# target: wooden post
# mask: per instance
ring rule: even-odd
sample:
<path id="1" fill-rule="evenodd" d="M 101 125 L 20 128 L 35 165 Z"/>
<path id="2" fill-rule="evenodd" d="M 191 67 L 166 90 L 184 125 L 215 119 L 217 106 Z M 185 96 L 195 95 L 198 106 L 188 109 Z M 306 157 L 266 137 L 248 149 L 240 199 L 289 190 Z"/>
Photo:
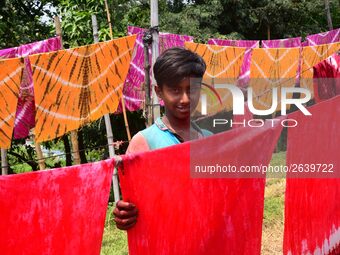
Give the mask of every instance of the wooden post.
<path id="1" fill-rule="evenodd" d="M 123 93 L 123 90 L 122 93 L 121 102 L 123 114 L 125 126 L 127 134 L 128 140 L 129 142 L 131 139 L 131 135 L 129 127 L 129 125 L 126 112 L 125 101 Z M 108 25 L 109 23 L 110 38 L 113 39 L 113 34 L 111 22 L 111 19 L 108 5 L 107 0 L 105 0 L 105 6 L 107 15 Z"/>
<path id="2" fill-rule="evenodd" d="M 39 166 L 40 171 L 41 170 L 44 170 L 46 167 L 45 162 L 42 151 L 40 143 L 37 143 L 34 138 L 35 150 L 37 154 L 37 158 Z"/>
<path id="3" fill-rule="evenodd" d="M 329 0 L 325 0 L 324 3 L 325 1 L 325 8 L 326 14 L 328 25 L 329 30 L 333 30 L 333 27 L 331 15 L 330 11 Z"/>
<path id="4" fill-rule="evenodd" d="M 79 164 L 81 163 L 80 158 L 78 141 L 78 137 L 77 130 L 75 130 L 70 132 L 71 137 L 72 151 L 72 155 L 74 164 Z M 62 32 L 60 20 L 58 16 L 55 16 L 54 19 L 56 29 L 56 33 L 61 39 L 61 43 L 63 49 L 62 36 Z"/>
<path id="5" fill-rule="evenodd" d="M 114 147 L 113 142 L 114 142 L 112 128 L 110 119 L 109 114 L 105 114 L 104 117 L 108 143 L 109 153 L 110 158 L 113 158 L 115 155 Z M 117 170 L 115 167 L 114 173 L 112 177 L 112 181 L 114 197 L 116 203 L 120 198 L 119 187 L 119 186 L 117 174 Z M 98 25 L 96 15 L 92 15 L 91 18 L 92 18 L 92 22 L 93 32 L 94 42 L 97 43 L 99 42 L 98 31 Z"/>
<path id="6" fill-rule="evenodd" d="M 151 88 L 150 79 L 150 68 L 151 68 L 149 56 L 149 39 L 148 35 L 144 35 L 143 39 L 144 51 L 144 61 L 145 79 L 145 83 L 144 81 L 145 89 L 145 104 L 144 111 L 146 119 L 146 125 L 147 127 L 151 126 L 153 122 L 152 115 L 152 111 L 150 93 L 150 86 Z"/>
<path id="7" fill-rule="evenodd" d="M 154 78 L 154 75 L 152 75 L 152 84 L 151 89 L 152 89 L 151 93 L 152 107 L 152 113 L 153 123 L 159 116 L 160 118 L 160 107 L 158 97 L 154 89 L 156 82 Z M 153 38 L 152 43 L 152 66 L 155 64 L 156 60 L 159 55 L 159 36 L 158 31 L 154 30 L 153 35 L 152 33 Z M 150 6 L 151 4 L 151 27 L 158 27 L 159 23 L 158 16 L 158 0 L 149 0 L 151 1 Z"/>
<path id="8" fill-rule="evenodd" d="M 8 173 L 8 169 L 7 154 L 7 150 L 2 148 L 1 149 L 1 174 L 3 175 L 7 175 Z"/>

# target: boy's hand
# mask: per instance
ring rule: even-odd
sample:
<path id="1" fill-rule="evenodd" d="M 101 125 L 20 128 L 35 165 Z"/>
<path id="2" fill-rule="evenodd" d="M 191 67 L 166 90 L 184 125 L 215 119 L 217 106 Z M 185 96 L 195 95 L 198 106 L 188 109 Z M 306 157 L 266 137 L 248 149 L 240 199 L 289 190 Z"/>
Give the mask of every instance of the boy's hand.
<path id="1" fill-rule="evenodd" d="M 116 207 L 113 212 L 114 216 L 115 216 L 114 220 L 118 229 L 124 230 L 128 230 L 136 224 L 137 220 L 138 211 L 135 205 L 131 203 L 120 200 L 116 203 Z"/>

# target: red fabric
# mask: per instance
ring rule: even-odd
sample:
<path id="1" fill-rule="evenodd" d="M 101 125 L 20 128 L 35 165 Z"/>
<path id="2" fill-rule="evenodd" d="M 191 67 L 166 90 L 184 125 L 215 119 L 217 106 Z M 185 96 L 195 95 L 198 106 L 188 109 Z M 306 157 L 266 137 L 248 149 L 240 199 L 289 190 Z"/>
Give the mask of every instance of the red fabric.
<path id="1" fill-rule="evenodd" d="M 313 74 L 314 82 L 314 92 L 316 103 L 333 97 L 340 94 L 340 55 L 335 54 L 313 67 L 314 75 Z"/>
<path id="2" fill-rule="evenodd" d="M 237 166 L 262 163 L 268 164 L 278 136 L 281 130 L 278 126 L 273 129 L 269 128 L 259 129 L 240 128 L 189 143 L 177 145 L 158 150 L 137 154 L 126 155 L 123 159 L 123 167 L 119 170 L 122 193 L 125 200 L 135 203 L 139 211 L 138 222 L 128 233 L 129 255 L 171 255 L 175 254 L 188 255 L 235 254 L 260 254 L 265 182 L 265 178 L 232 178 L 208 179 L 192 178 L 190 171 L 190 164 L 197 163 L 194 158 L 205 158 L 205 162 L 216 160 L 216 163 L 233 164 Z"/>
<path id="3" fill-rule="evenodd" d="M 248 125 L 246 124 L 244 125 L 242 124 L 245 120 L 245 123 L 249 122 L 248 121 L 253 119 L 253 115 L 248 106 L 248 104 L 246 101 L 244 104 L 244 115 L 233 115 L 233 123 L 241 123 L 241 124 L 233 124 L 233 127 L 231 128 L 237 128 L 242 127 L 246 125 Z"/>
<path id="4" fill-rule="evenodd" d="M 284 242 L 284 254 L 340 254 L 340 205 L 339 201 L 340 193 L 340 159 L 339 155 L 340 141 L 339 131 L 340 129 L 340 96 L 320 103 L 309 108 L 312 116 L 306 117 L 299 113 L 290 114 L 289 118 L 295 118 L 299 123 L 298 127 L 288 129 L 287 165 L 296 164 L 310 164 L 315 163 L 330 164 L 334 164 L 333 173 L 298 174 L 289 174 L 287 177 L 287 184 L 285 196 L 285 219 Z M 305 177 L 304 179 L 293 177 Z"/>
<path id="5" fill-rule="evenodd" d="M 62 255 L 76 254 L 89 255 L 100 254 L 101 244 L 113 167 L 113 159 L 90 164 L 24 174 L 5 176 L 0 176 L 0 255 L 35 255 L 39 254 Z"/>

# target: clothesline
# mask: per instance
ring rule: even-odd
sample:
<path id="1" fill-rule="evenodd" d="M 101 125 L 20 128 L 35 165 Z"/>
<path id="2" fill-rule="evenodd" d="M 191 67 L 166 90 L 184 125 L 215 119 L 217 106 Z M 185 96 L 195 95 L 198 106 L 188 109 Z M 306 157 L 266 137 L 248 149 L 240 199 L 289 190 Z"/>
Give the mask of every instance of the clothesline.
<path id="1" fill-rule="evenodd" d="M 35 101 L 37 111 L 36 122 L 39 124 L 36 129 L 42 133 L 38 133 L 38 142 L 48 139 L 50 140 L 63 134 L 64 133 L 76 128 L 65 124 L 67 122 L 73 122 L 72 125 L 79 120 L 79 126 L 93 120 L 88 114 L 92 113 L 87 102 L 96 102 L 97 105 L 91 105 L 95 111 L 103 101 L 107 100 L 100 95 L 96 100 L 88 100 L 93 93 L 89 93 L 86 89 L 91 85 L 98 82 L 101 83 L 101 77 L 91 78 L 86 88 L 82 84 L 81 80 L 71 81 L 73 80 L 68 80 L 66 73 L 69 72 L 69 78 L 73 75 L 75 64 L 78 58 L 93 55 L 97 58 L 97 51 L 99 55 L 101 50 L 106 46 L 107 42 L 101 42 L 103 43 L 90 45 L 67 50 L 44 54 L 30 56 L 31 61 L 34 60 L 32 65 L 35 79 L 34 86 L 36 86 L 35 91 Z M 123 93 L 126 100 L 127 109 L 131 111 L 140 109 L 143 98 L 142 93 L 139 92 L 145 75 L 143 71 L 143 49 L 140 49 L 140 44 L 137 43 L 138 51 L 131 63 L 124 63 L 131 66 L 125 79 L 123 77 L 119 77 L 122 82 L 126 81 L 123 88 Z M 56 73 L 56 68 L 50 69 L 49 65 L 41 65 L 42 61 L 40 59 L 48 59 L 55 58 L 58 54 L 66 52 L 72 54 L 73 68 L 70 64 L 67 72 L 63 64 L 63 72 Z M 81 116 L 69 113 L 68 109 L 61 109 L 65 112 L 60 112 L 58 107 L 66 102 L 70 102 L 68 97 L 77 95 L 73 92 L 64 93 L 70 87 L 74 87 L 74 91 L 81 90 L 80 93 L 84 96 L 80 96 L 82 107 L 79 109 Z M 188 40 L 190 41 L 192 37 L 182 35 L 164 34 L 161 40 L 172 42 L 171 44 L 164 43 L 165 48 L 175 46 L 179 41 L 182 45 Z M 57 99 L 55 93 L 46 93 L 48 88 L 44 85 L 42 85 L 42 81 L 46 83 L 45 75 L 49 79 L 54 79 L 58 76 L 57 83 L 53 85 L 55 90 L 55 85 L 63 85 L 67 84 L 71 86 L 62 86 L 59 88 L 64 91 L 63 93 L 59 93 Z M 298 74 L 301 76 L 302 80 L 309 76 L 314 64 L 318 64 L 312 58 L 320 59 L 320 55 L 319 58 L 315 54 L 315 57 L 311 56 L 313 63 L 312 65 L 305 65 L 301 72 Z M 258 99 L 271 91 L 272 88 L 266 88 L 262 91 L 256 91 L 254 98 Z M 92 68 L 90 73 L 93 73 L 93 69 L 100 63 L 100 67 L 102 65 L 102 59 L 98 61 L 98 60 L 93 59 L 92 63 L 98 63 L 95 65 L 89 63 L 89 68 Z M 46 116 L 50 120 L 47 122 L 55 125 L 48 129 L 50 130 L 43 130 L 41 125 L 46 124 Z M 290 77 L 278 85 L 277 87 L 282 87 L 297 78 L 295 77 Z M 326 47 L 321 46 L 308 46 L 311 47 L 320 47 L 320 52 L 323 55 L 329 51 L 327 44 Z M 210 45 L 209 47 L 220 47 L 219 51 L 226 49 L 233 49 L 238 50 L 243 48 L 241 47 L 223 47 Z M 142 34 L 138 31 L 142 28 L 129 27 L 131 33 L 137 30 L 137 34 Z M 92 53 L 83 53 L 79 52 L 92 48 L 94 48 Z M 109 107 L 110 108 L 109 112 L 113 113 L 118 108 Z M 310 86 L 310 82 L 304 82 L 303 85 L 309 88 Z M 182 36 L 184 40 L 177 40 L 177 36 Z M 274 55 L 273 60 L 277 64 L 278 59 Z M 309 50 L 310 54 L 314 54 L 311 49 L 307 48 L 303 48 Z M 60 78 L 65 71 L 66 76 L 62 79 Z M 82 72 L 82 67 L 80 66 L 77 72 Z M 52 61 L 53 65 L 58 64 L 58 61 Z M 110 93 L 104 93 L 104 95 L 111 97 Z M 241 76 L 235 74 L 235 78 L 240 78 Z M 107 111 L 107 108 L 100 106 L 103 110 Z M 111 65 L 115 64 L 114 62 L 108 64 L 112 69 Z M 282 49 L 267 49 L 273 51 Z M 98 118 L 98 113 L 92 118 Z M 101 68 L 105 68 L 107 67 L 106 63 Z M 232 61 L 227 59 L 223 61 L 225 62 Z M 319 48 L 312 49 L 316 52 Z M 122 67 L 119 68 L 115 70 L 122 70 Z M 116 86 L 120 87 L 124 85 L 121 84 Z M 122 94 L 116 93 L 117 97 Z M 31 111 L 33 117 L 34 109 Z M 39 64 L 34 63 L 40 60 Z M 209 61 L 205 61 L 209 64 L 212 65 Z M 270 75 L 263 78 L 270 78 Z M 60 126 L 61 121 L 65 122 Z M 135 58 L 138 58 L 137 62 L 135 62 Z M 128 65 L 124 67 L 128 70 Z M 8 137 L 12 136 L 8 132 Z M 32 125 L 36 124 L 33 120 Z M 289 50 L 294 50 L 294 48 L 290 48 Z M 58 121 L 54 121 L 54 119 L 59 119 Z M 45 74 L 43 77 L 40 73 Z M 33 100 L 31 100 L 32 104 L 33 106 Z M 51 134 L 53 130 L 55 133 Z M 174 36 L 171 38 L 168 36 Z M 258 49 L 253 51 L 259 51 Z M 111 81 L 114 79 L 108 79 Z M 47 101 L 46 98 L 50 98 Z M 115 103 L 117 101 L 115 97 Z M 245 85 L 247 86 L 249 82 Z M 31 96 L 33 99 L 33 94 Z"/>
<path id="2" fill-rule="evenodd" d="M 69 155 L 73 155 L 74 152 L 81 152 L 85 151 L 94 150 L 102 148 L 107 148 L 110 144 L 108 145 L 102 145 L 89 148 L 87 148 L 75 151 L 72 151 L 68 153 L 64 153 L 48 156 L 38 159 L 37 160 L 37 161 L 42 160 L 64 156 Z M 129 143 L 129 141 L 117 141 L 112 144 L 116 149 L 118 148 L 123 144 Z M 28 161 L 23 160 L 21 162 L 23 163 L 19 164 L 10 164 L 9 166 L 12 167 L 16 166 L 20 166 L 25 163 L 27 164 L 31 162 L 34 162 L 34 160 L 26 160 Z M 1 166 L 0 167 L 1 168 L 8 168 L 8 166 Z"/>
<path id="3" fill-rule="evenodd" d="M 289 37 L 287 38 L 275 39 L 269 40 L 265 39 L 261 40 L 262 39 L 254 40 L 243 40 L 223 38 L 214 38 L 208 39 L 207 43 L 210 44 L 209 41 L 211 41 L 211 42 L 215 40 L 220 41 L 231 41 L 236 43 L 239 42 L 242 44 L 244 42 L 252 42 L 255 44 L 257 41 L 259 44 L 259 46 L 263 46 L 263 43 L 270 45 L 270 42 L 281 41 L 288 41 L 293 39 L 297 39 L 295 40 L 296 42 L 298 38 L 302 39 L 302 37 Z M 312 34 L 308 35 L 305 37 L 305 41 L 300 40 L 300 42 L 301 46 L 289 47 L 290 48 L 299 48 L 303 47 L 317 45 L 321 45 L 319 44 L 314 44 L 312 45 L 306 44 L 311 42 L 311 39 L 307 40 L 307 39 L 320 34 L 326 34 L 324 33 L 334 32 L 335 36 L 334 38 L 338 38 L 338 40 L 335 39 L 334 42 L 336 42 L 340 40 L 340 28 L 339 28 L 337 29 L 336 29 L 316 34 Z M 186 36 L 188 35 L 175 34 L 164 32 L 159 32 L 159 37 L 163 40 L 183 42 L 185 40 L 179 40 L 175 38 L 170 38 L 166 35 Z M 148 30 L 148 29 L 143 28 L 139 28 L 145 30 L 145 31 L 140 31 L 132 34 L 143 35 L 144 35 L 144 32 Z M 245 48 L 249 48 L 251 47 L 233 46 L 225 46 L 226 47 Z M 288 48 L 286 47 L 274 47 L 277 48 Z M 195 39 L 194 35 L 189 37 L 191 37 Z M 266 47 L 259 47 L 262 48 L 268 48 L 268 46 Z M 219 45 L 222 46 L 224 45 Z"/>

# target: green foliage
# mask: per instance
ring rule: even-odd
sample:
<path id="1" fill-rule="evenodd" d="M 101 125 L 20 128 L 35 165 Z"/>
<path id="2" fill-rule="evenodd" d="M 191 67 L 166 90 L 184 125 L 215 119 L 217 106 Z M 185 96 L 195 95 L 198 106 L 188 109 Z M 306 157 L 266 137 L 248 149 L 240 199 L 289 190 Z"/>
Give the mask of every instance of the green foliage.
<path id="1" fill-rule="evenodd" d="M 312 33 L 317 33 L 328 30 L 326 17 L 324 9 L 324 2 L 317 0 L 242 0 L 238 1 L 232 0 L 221 0 L 224 9 L 223 14 L 217 17 L 221 21 L 219 29 L 219 33 L 226 34 L 236 31 L 249 39 L 268 39 L 268 28 L 270 32 L 271 39 L 292 37 L 299 36 L 305 36 Z M 334 27 L 339 27 L 339 2 L 335 1 L 330 1 L 331 8 L 332 12 Z"/>
<path id="2" fill-rule="evenodd" d="M 45 39 L 53 35 L 51 32 L 51 25 L 44 23 L 41 18 L 45 15 L 46 18 L 53 16 L 53 12 L 47 7 L 50 5 L 54 5 L 58 2 L 56 0 L 0 0 L 0 48 L 8 48 L 18 46 L 21 44 L 32 42 L 39 40 Z"/>
<path id="3" fill-rule="evenodd" d="M 98 23 L 99 37 L 99 41 L 105 41 L 110 39 L 110 34 L 104 0 L 61 0 L 58 7 L 62 22 L 63 37 L 66 47 L 76 47 L 93 43 L 92 24 L 91 18 L 92 14 L 96 15 Z M 147 27 L 149 23 L 150 11 L 150 7 L 148 1 L 133 1 L 124 0 L 122 1 L 114 0 L 112 1 L 108 1 L 113 33 L 114 38 L 125 36 L 127 32 L 127 25 L 131 24 L 144 27 Z"/>
<path id="4" fill-rule="evenodd" d="M 160 10 L 160 27 L 162 31 L 173 32 L 171 33 L 187 34 L 195 37 L 196 41 L 200 42 L 204 42 L 209 38 L 218 33 L 218 29 L 220 22 L 216 17 L 222 14 L 223 8 L 221 1 L 217 0 L 208 0 L 200 4 L 194 4 L 190 3 L 183 7 L 182 6 L 182 11 L 177 13 L 170 10 Z"/>

